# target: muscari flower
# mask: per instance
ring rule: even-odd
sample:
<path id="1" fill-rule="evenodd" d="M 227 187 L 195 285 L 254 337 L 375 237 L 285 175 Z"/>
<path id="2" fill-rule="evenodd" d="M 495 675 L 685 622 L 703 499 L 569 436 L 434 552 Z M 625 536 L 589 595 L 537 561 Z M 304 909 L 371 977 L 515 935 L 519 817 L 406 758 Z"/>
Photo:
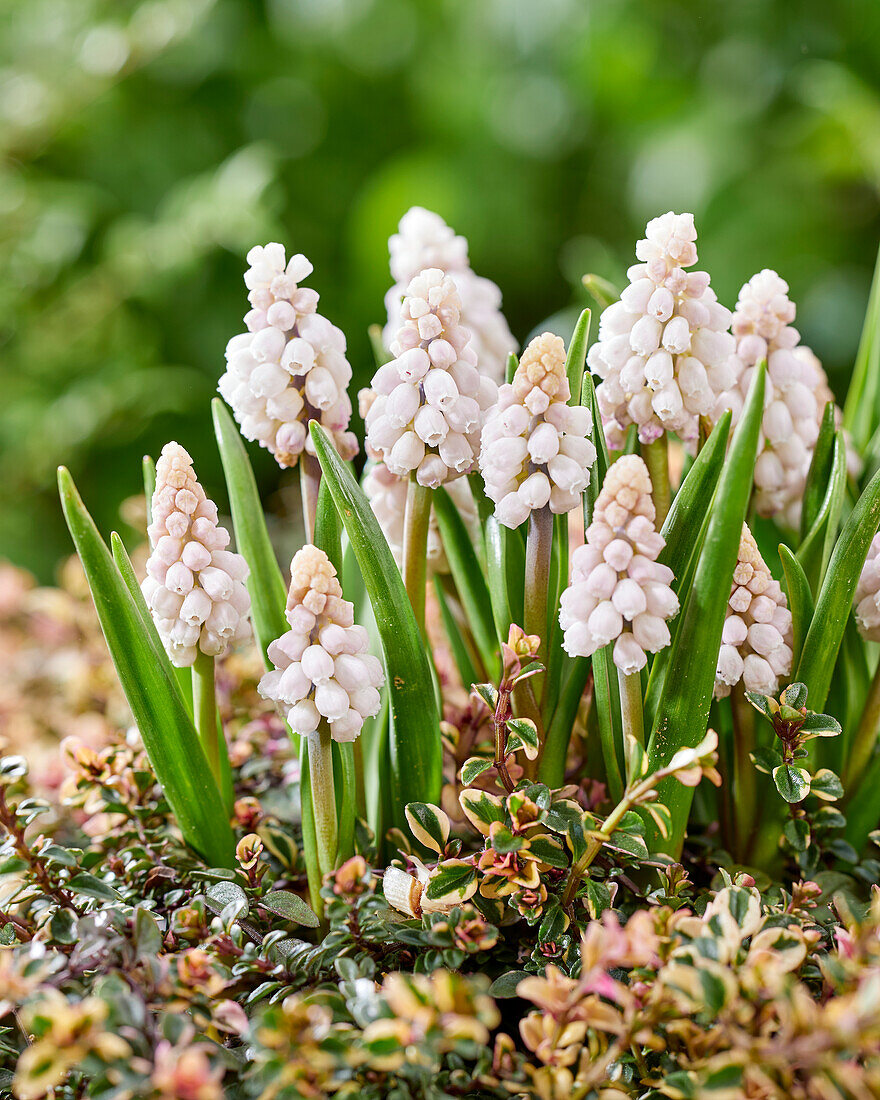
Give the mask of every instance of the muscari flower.
<path id="1" fill-rule="evenodd" d="M 226 549 L 231 537 L 219 523 L 217 509 L 197 481 L 190 456 L 176 441 L 166 444 L 156 466 L 156 483 L 152 501 L 152 521 L 148 529 L 152 551 L 142 589 L 160 636 L 175 666 L 192 666 L 199 652 L 211 656 L 221 656 L 231 643 L 242 641 L 251 634 L 248 619 L 250 601 L 245 584 L 249 570 L 242 556 Z"/>
<path id="2" fill-rule="evenodd" d="M 720 395 L 715 408 L 715 419 L 726 409 L 732 409 L 734 425 L 738 422 L 756 365 L 764 359 L 767 363 L 764 413 L 754 476 L 756 511 L 763 516 L 780 515 L 801 501 L 823 410 L 815 397 L 825 375 L 808 349 L 799 347 L 800 335 L 791 323 L 795 317 L 795 306 L 788 296 L 788 284 L 774 271 L 765 268 L 742 287 L 733 317 L 733 332 L 736 339 L 736 355 L 730 360 L 735 368 L 735 378 L 730 388 Z"/>
<path id="3" fill-rule="evenodd" d="M 780 678 L 790 675 L 792 663 L 792 618 L 785 595 L 762 558 L 749 528 L 744 523 L 723 631 L 716 672 L 715 697 L 729 696 L 731 688 L 741 680 L 746 690 L 766 695 L 777 695 Z"/>
<path id="4" fill-rule="evenodd" d="M 496 504 L 495 515 L 501 523 L 511 528 L 517 528 L 533 510 L 549 506 L 553 513 L 567 513 L 577 505 L 589 479 L 589 469 L 596 457 L 595 446 L 586 438 L 592 427 L 590 412 L 585 407 L 568 405 L 570 390 L 565 369 L 565 348 L 562 339 L 550 333 L 545 333 L 532 340 L 524 352 L 512 382 L 500 387 L 497 403 L 486 419 L 481 436 L 480 466 L 487 494 Z"/>
<path id="5" fill-rule="evenodd" d="M 620 450 L 627 427 L 635 423 L 641 443 L 651 443 L 665 431 L 675 431 L 686 444 L 698 439 L 700 417 L 711 414 L 719 393 L 733 385 L 734 377 L 729 362 L 735 346 L 729 332 L 730 312 L 717 301 L 706 272 L 684 270 L 697 262 L 693 215 L 669 212 L 647 223 L 646 238 L 637 243 L 636 256 L 641 262 L 628 269 L 629 284 L 618 301 L 602 311 L 598 337 L 587 358 L 592 371 L 603 379 L 596 391 L 609 446 Z"/>
<path id="6" fill-rule="evenodd" d="M 669 586 L 673 572 L 656 560 L 665 543 L 654 527 L 655 513 L 648 470 L 641 457 L 630 455 L 619 458 L 608 470 L 584 544 L 572 556 L 571 583 L 561 597 L 559 622 L 564 631 L 564 649 L 572 656 L 588 656 L 614 640 L 613 661 L 628 676 L 646 665 L 646 652 L 656 652 L 668 645 L 671 637 L 666 622 L 679 612 L 678 598 Z"/>
<path id="7" fill-rule="evenodd" d="M 250 266 L 244 276 L 252 309 L 244 316 L 248 331 L 233 337 L 226 347 L 227 369 L 217 388 L 231 408 L 246 438 L 256 441 L 272 453 L 281 467 L 294 467 L 303 451 L 314 454 L 307 423 L 315 419 L 329 432 L 341 457 L 351 459 L 358 451 L 357 439 L 348 429 L 352 409 L 347 390 L 351 377 L 344 333 L 317 312 L 318 293 L 297 285 L 314 270 L 307 258 L 299 253 L 286 262 L 283 245 L 275 243 L 252 248 L 247 255 Z"/>
<path id="8" fill-rule="evenodd" d="M 425 268 L 439 268 L 452 277 L 461 298 L 461 323 L 471 332 L 471 345 L 476 354 L 479 369 L 498 384 L 503 380 L 508 353 L 516 350 L 516 344 L 501 310 L 501 291 L 495 283 L 474 273 L 469 264 L 467 240 L 453 231 L 438 214 L 415 205 L 400 219 L 399 232 L 389 239 L 390 269 L 395 282 L 386 295 L 388 320 L 384 336 L 387 345 L 394 339 L 399 322 L 400 304 L 413 277 Z"/>
<path id="9" fill-rule="evenodd" d="M 263 697 L 273 700 L 284 711 L 290 729 L 303 736 L 315 733 L 322 720 L 328 721 L 332 739 L 342 742 L 355 740 L 360 733 L 365 718 L 377 714 L 380 706 L 379 689 L 385 681 L 380 660 L 367 652 L 368 634 L 364 627 L 353 623 L 353 604 L 344 599 L 335 569 L 324 552 L 308 543 L 292 559 L 286 617 L 291 629 L 269 645 L 268 655 L 275 667 L 261 678 L 258 690 Z"/>
<path id="10" fill-rule="evenodd" d="M 485 410 L 493 403 L 498 392 L 493 382 L 478 372 L 468 330 L 460 324 L 460 300 L 453 281 L 439 269 L 425 269 L 410 282 L 401 309 L 401 324 L 391 348 L 394 359 L 380 367 L 371 382 L 375 396 L 365 418 L 368 446 L 382 459 L 392 473 L 403 478 L 414 472 L 419 485 L 434 488 L 467 472 L 473 467 L 479 450 L 479 434 Z"/>
<path id="11" fill-rule="evenodd" d="M 856 588 L 854 601 L 856 622 L 860 632 L 865 639 L 871 641 L 880 641 L 880 534 L 876 534 L 873 539 Z"/>

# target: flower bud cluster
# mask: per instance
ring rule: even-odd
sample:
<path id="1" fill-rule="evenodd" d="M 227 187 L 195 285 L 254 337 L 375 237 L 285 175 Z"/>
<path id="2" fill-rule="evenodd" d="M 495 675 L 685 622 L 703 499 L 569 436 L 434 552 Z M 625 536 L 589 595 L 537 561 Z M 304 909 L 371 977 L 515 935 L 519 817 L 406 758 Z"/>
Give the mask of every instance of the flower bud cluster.
<path id="1" fill-rule="evenodd" d="M 348 429 L 352 409 L 347 390 L 352 374 L 346 355 L 346 342 L 343 332 L 316 312 L 318 293 L 297 285 L 314 270 L 307 258 L 299 253 L 286 262 L 283 245 L 272 243 L 250 249 L 245 280 L 252 308 L 244 318 L 248 331 L 233 337 L 226 347 L 227 369 L 217 389 L 231 407 L 245 437 L 268 449 L 282 468 L 295 466 L 302 452 L 315 453 L 308 432 L 309 421 L 316 420 L 329 432 L 341 457 L 351 459 L 358 451 L 357 439 Z"/>
<path id="2" fill-rule="evenodd" d="M 398 233 L 389 238 L 390 266 L 395 283 L 386 294 L 388 321 L 384 335 L 387 345 L 394 339 L 399 322 L 400 303 L 412 278 L 425 268 L 439 268 L 452 277 L 461 298 L 461 322 L 471 334 L 471 345 L 476 355 L 479 369 L 498 384 L 503 381 L 508 353 L 516 350 L 516 344 L 501 310 L 501 291 L 495 283 L 474 273 L 469 264 L 467 239 L 454 232 L 438 214 L 415 205 L 400 220 Z"/>
<path id="3" fill-rule="evenodd" d="M 741 680 L 746 690 L 766 695 L 777 695 L 780 677 L 790 676 L 792 664 L 792 617 L 780 585 L 772 576 L 748 527 L 744 523 L 724 626 L 716 673 L 715 695 L 719 698 L 729 695 L 731 688 Z"/>
<path id="4" fill-rule="evenodd" d="M 876 534 L 872 541 L 865 564 L 863 568 L 856 588 L 854 601 L 856 621 L 860 632 L 866 640 L 880 642 L 880 534 Z"/>
<path id="5" fill-rule="evenodd" d="M 363 480 L 362 486 L 398 566 L 402 566 L 406 500 L 407 496 L 407 479 L 396 476 L 380 461 L 370 467 Z M 462 478 L 448 483 L 446 489 L 473 538 L 477 535 L 479 527 L 477 511 L 467 480 Z M 429 572 L 442 574 L 450 571 L 435 515 L 432 509 L 429 524 L 427 547 L 427 561 Z"/>
<path id="6" fill-rule="evenodd" d="M 496 384 L 478 372 L 468 331 L 460 323 L 460 299 L 453 280 L 435 267 L 421 272 L 410 282 L 401 309 L 401 324 L 391 348 L 394 359 L 380 367 L 371 382 L 375 395 L 366 417 L 367 442 L 393 473 L 402 478 L 414 472 L 420 485 L 434 488 L 471 470 L 476 460 L 484 412 L 497 398 Z"/>
<path id="7" fill-rule="evenodd" d="M 142 590 L 164 644 L 175 666 L 192 666 L 199 652 L 211 656 L 223 655 L 230 644 L 248 638 L 250 601 L 245 584 L 249 570 L 242 556 L 226 549 L 231 537 L 219 523 L 217 509 L 197 481 L 190 456 L 177 442 L 166 443 L 156 467 L 156 483 L 151 505 L 152 521 L 147 531 L 152 549 Z"/>
<path id="8" fill-rule="evenodd" d="M 365 628 L 353 623 L 353 605 L 343 597 L 335 569 L 324 552 L 309 543 L 298 551 L 292 561 L 286 616 L 291 629 L 269 645 L 268 656 L 276 668 L 263 676 L 259 685 L 260 694 L 276 703 L 284 712 L 291 730 L 303 736 L 314 734 L 322 720 L 327 720 L 333 739 L 342 742 L 355 740 L 360 733 L 365 718 L 377 714 L 380 706 L 379 689 L 385 681 L 380 660 L 367 652 L 368 636 Z"/>
<path id="9" fill-rule="evenodd" d="M 761 516 L 778 516 L 802 498 L 811 459 L 821 421 L 822 409 L 817 402 L 815 391 L 821 380 L 817 375 L 812 357 L 799 347 L 800 334 L 791 324 L 795 317 L 795 306 L 788 296 L 788 284 L 774 271 L 765 268 L 742 287 L 733 317 L 733 332 L 736 339 L 736 354 L 731 361 L 735 369 L 735 380 L 730 389 L 720 395 L 715 412 L 716 419 L 726 409 L 732 409 L 734 426 L 739 420 L 756 365 L 764 359 L 767 363 L 765 406 L 754 477 L 756 509 Z"/>
<path id="10" fill-rule="evenodd" d="M 641 262 L 628 269 L 629 286 L 623 291 L 620 301 L 606 308 L 601 316 L 598 339 L 590 350 L 588 362 L 592 371 L 603 379 L 596 393 L 610 447 L 621 449 L 625 431 L 632 424 L 637 425 L 640 442 L 651 443 L 665 431 L 675 431 L 685 443 L 698 439 L 700 417 L 711 414 L 719 393 L 733 385 L 734 377 L 729 362 L 735 346 L 729 331 L 731 313 L 716 300 L 707 272 L 684 270 L 697 262 L 696 235 L 693 215 L 669 212 L 647 223 L 646 238 L 637 243 L 636 256 Z"/>
<path id="11" fill-rule="evenodd" d="M 559 337 L 547 332 L 533 339 L 525 350 L 512 382 L 501 386 L 497 403 L 488 416 L 482 432 L 480 463 L 487 494 L 496 504 L 495 516 L 508 528 L 517 528 L 534 510 L 548 506 L 555 514 L 567 513 L 576 506 L 589 481 L 589 469 L 596 457 L 595 447 L 586 437 L 593 427 L 590 412 L 583 406 L 568 406 L 570 391 L 565 368 L 565 346 Z"/>
<path id="12" fill-rule="evenodd" d="M 647 468 L 640 456 L 623 456 L 610 466 L 596 504 L 594 519 L 587 531 L 586 542 L 573 553 L 571 583 L 561 597 L 560 622 L 564 632 L 564 649 L 572 656 L 588 656 L 614 640 L 613 661 L 625 674 L 632 674 L 646 665 L 646 652 L 656 652 L 670 644 L 670 635 L 666 622 L 679 612 L 678 598 L 670 587 L 673 571 L 656 561 L 666 542 L 654 527 L 655 510 L 651 495 L 651 482 Z"/>

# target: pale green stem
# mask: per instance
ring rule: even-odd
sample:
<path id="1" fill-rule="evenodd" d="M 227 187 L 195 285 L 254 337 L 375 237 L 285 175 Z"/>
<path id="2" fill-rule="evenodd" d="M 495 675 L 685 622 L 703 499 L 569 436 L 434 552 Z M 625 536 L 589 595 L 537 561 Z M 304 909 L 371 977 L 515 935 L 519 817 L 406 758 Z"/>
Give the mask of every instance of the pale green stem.
<path id="1" fill-rule="evenodd" d="M 425 635 L 425 608 L 427 573 L 427 551 L 431 506 L 431 490 L 418 484 L 413 476 L 408 484 L 404 524 L 403 565 L 403 580 L 420 632 Z"/>
<path id="2" fill-rule="evenodd" d="M 652 485 L 652 497 L 656 511 L 655 526 L 659 530 L 666 518 L 671 504 L 671 490 L 669 472 L 668 437 L 665 432 L 659 439 L 652 443 L 642 446 L 642 454 L 648 468 Z"/>
<path id="3" fill-rule="evenodd" d="M 322 719 L 317 731 L 308 736 L 309 773 L 318 864 L 322 878 L 335 869 L 338 841 L 337 832 L 337 819 L 331 734 L 327 722 Z"/>
<path id="4" fill-rule="evenodd" d="M 733 721 L 734 753 L 734 780 L 733 787 L 734 809 L 734 840 L 735 854 L 743 861 L 747 858 L 757 822 L 757 793 L 756 770 L 749 756 L 756 749 L 754 710 L 746 699 L 741 681 L 733 689 L 731 696 L 731 706 Z"/>
<path id="5" fill-rule="evenodd" d="M 210 767 L 218 785 L 218 789 L 222 790 L 222 778 L 221 774 L 218 717 L 215 686 L 215 659 L 199 651 L 192 669 L 193 709 L 197 732 Z"/>
<path id="6" fill-rule="evenodd" d="M 645 741 L 643 721 L 643 707 L 641 677 L 640 673 L 636 672 L 628 675 L 621 668 L 617 669 L 621 708 L 622 728 L 624 736 L 628 734 L 635 738 L 639 744 L 644 747 Z M 632 782 L 636 777 L 627 775 L 627 782 Z"/>
<path id="7" fill-rule="evenodd" d="M 305 539 L 309 543 L 314 541 L 315 526 L 321 474 L 321 468 L 316 456 L 303 452 L 300 457 L 299 463 L 300 483 Z"/>
<path id="8" fill-rule="evenodd" d="M 567 908 L 572 902 L 580 882 L 605 843 L 611 837 L 619 823 L 632 806 L 635 800 L 629 793 L 621 801 L 605 821 L 598 835 L 593 837 L 581 858 L 571 867 L 562 898 L 560 904 L 563 909 Z"/>
<path id="9" fill-rule="evenodd" d="M 844 786 L 855 787 L 863 775 L 876 745 L 880 726 L 880 662 L 871 683 L 856 733 L 853 741 L 844 775 Z"/>
<path id="10" fill-rule="evenodd" d="M 534 510 L 530 514 L 526 546 L 524 597 L 524 629 L 527 634 L 540 636 L 540 643 L 537 658 L 545 665 L 547 660 L 548 608 L 548 594 L 553 538 L 553 517 L 549 506 Z M 535 697 L 540 699 L 544 674 L 539 674 L 532 678 Z"/>

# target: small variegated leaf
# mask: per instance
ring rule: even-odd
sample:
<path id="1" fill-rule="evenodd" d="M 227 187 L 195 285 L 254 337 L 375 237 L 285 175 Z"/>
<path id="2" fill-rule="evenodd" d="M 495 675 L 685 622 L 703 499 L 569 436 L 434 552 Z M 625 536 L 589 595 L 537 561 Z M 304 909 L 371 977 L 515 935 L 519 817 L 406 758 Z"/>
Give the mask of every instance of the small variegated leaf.
<path id="1" fill-rule="evenodd" d="M 477 830 L 485 836 L 489 835 L 490 827 L 493 822 L 505 822 L 505 815 L 502 800 L 498 797 L 481 790 L 472 788 L 463 790 L 459 795 L 459 801 L 464 814 Z"/>
<path id="2" fill-rule="evenodd" d="M 429 900 L 442 903 L 451 907 L 467 900 L 475 893 L 477 885 L 476 872 L 472 864 L 463 860 L 454 859 L 441 862 L 432 873 L 427 886 L 426 895 Z"/>
<path id="3" fill-rule="evenodd" d="M 525 843 L 524 839 L 514 834 L 504 822 L 494 822 L 490 828 L 490 843 L 495 852 L 504 855 L 512 854 L 521 850 Z"/>
<path id="4" fill-rule="evenodd" d="M 416 840 L 425 847 L 439 854 L 444 851 L 449 835 L 451 826 L 449 818 L 443 810 L 431 804 L 420 802 L 407 803 L 405 813 L 408 824 Z"/>
<path id="5" fill-rule="evenodd" d="M 810 793 L 810 775 L 806 770 L 792 765 L 781 765 L 773 769 L 772 775 L 775 785 L 780 794 L 788 803 L 793 804 L 800 802 Z"/>
<path id="6" fill-rule="evenodd" d="M 467 787 L 474 783 L 477 778 L 493 766 L 494 762 L 492 759 L 484 757 L 474 756 L 467 759 L 460 772 L 460 779 L 463 786 Z"/>
<path id="7" fill-rule="evenodd" d="M 506 749 L 509 754 L 522 749 L 529 760 L 537 759 L 539 748 L 539 740 L 536 725 L 532 720 L 525 718 L 514 718 L 507 721 L 507 728 L 510 735 L 507 740 Z"/>
<path id="8" fill-rule="evenodd" d="M 764 774 L 771 774 L 775 768 L 782 764 L 782 756 L 778 751 L 772 748 L 760 748 L 749 754 L 751 760 L 756 769 Z"/>
<path id="9" fill-rule="evenodd" d="M 561 844 L 553 837 L 545 835 L 530 838 L 528 845 L 529 854 L 551 867 L 558 868 L 564 868 L 568 866 L 569 860 Z"/>
<path id="10" fill-rule="evenodd" d="M 772 721 L 774 713 L 777 708 L 774 700 L 770 697 L 756 692 L 746 691 L 745 695 L 749 703 L 769 720 Z"/>
<path id="11" fill-rule="evenodd" d="M 554 942 L 567 931 L 570 921 L 568 914 L 557 904 L 551 904 L 547 909 L 541 921 L 538 932 L 539 942 Z"/>
<path id="12" fill-rule="evenodd" d="M 492 684 L 474 684 L 472 688 L 486 704 L 490 710 L 494 712 L 498 701 L 498 691 Z"/>
<path id="13" fill-rule="evenodd" d="M 832 770 L 822 768 L 814 774 L 810 782 L 810 792 L 824 801 L 833 802 L 843 797 L 844 789 L 840 779 Z"/>
<path id="14" fill-rule="evenodd" d="M 643 837 L 633 832 L 616 830 L 605 842 L 607 847 L 623 852 L 640 860 L 648 859 L 649 854 L 648 848 Z"/>
<path id="15" fill-rule="evenodd" d="M 806 851 L 810 843 L 810 830 L 808 822 L 804 818 L 788 819 L 783 826 L 783 833 L 786 839 L 794 850 L 800 852 Z"/>
<path id="16" fill-rule="evenodd" d="M 645 812 L 648 813 L 653 820 L 661 836 L 665 839 L 668 837 L 671 826 L 671 816 L 667 807 L 660 803 L 651 804 L 649 803 L 645 805 Z"/>
<path id="17" fill-rule="evenodd" d="M 805 706 L 807 701 L 807 688 L 803 683 L 795 682 L 788 685 L 782 693 L 780 697 L 780 704 L 799 710 Z"/>
<path id="18" fill-rule="evenodd" d="M 800 731 L 804 740 L 820 737 L 831 737 L 839 735 L 842 731 L 840 723 L 830 715 L 811 712 L 807 714 L 802 723 Z"/>

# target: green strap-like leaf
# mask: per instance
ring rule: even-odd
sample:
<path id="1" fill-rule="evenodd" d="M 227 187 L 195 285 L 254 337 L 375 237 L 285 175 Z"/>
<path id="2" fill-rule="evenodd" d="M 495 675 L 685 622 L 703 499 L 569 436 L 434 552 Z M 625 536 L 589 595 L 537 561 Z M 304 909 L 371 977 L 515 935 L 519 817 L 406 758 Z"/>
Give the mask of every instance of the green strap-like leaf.
<path id="1" fill-rule="evenodd" d="M 847 473 L 846 462 L 846 442 L 842 431 L 837 431 L 834 439 L 831 463 L 824 496 L 813 523 L 797 551 L 797 557 L 807 577 L 813 592 L 818 592 L 824 576 L 837 532 L 846 490 Z"/>
<path id="2" fill-rule="evenodd" d="M 806 635 L 814 614 L 814 603 L 809 581 L 798 560 L 788 546 L 780 542 L 778 550 L 784 573 L 789 605 L 792 616 L 793 644 L 793 668 L 797 665 Z"/>
<path id="3" fill-rule="evenodd" d="M 108 647 L 152 765 L 187 842 L 213 866 L 232 867 L 234 839 L 219 793 L 190 717 L 173 677 L 169 675 L 167 657 L 143 621 L 142 615 L 86 509 L 67 470 L 61 466 L 58 473 L 59 489 L 65 518 L 85 572 Z"/>
<path id="4" fill-rule="evenodd" d="M 591 321 L 591 310 L 587 307 L 581 313 L 575 325 L 569 345 L 566 360 L 565 368 L 570 390 L 569 404 L 577 404 L 581 399 L 586 357 L 588 347 Z"/>
<path id="5" fill-rule="evenodd" d="M 481 678 L 475 667 L 465 639 L 462 635 L 461 630 L 450 608 L 441 577 L 435 573 L 433 580 L 435 593 L 440 609 L 445 631 L 461 682 L 468 690 L 471 684 L 478 682 Z"/>
<path id="6" fill-rule="evenodd" d="M 682 606 L 681 619 L 672 647 L 648 748 L 651 771 L 664 767 L 679 749 L 697 745 L 706 731 L 724 620 L 744 520 L 749 501 L 762 416 L 766 369 L 763 363 L 756 369 L 750 391 L 715 493 L 704 541 L 690 587 L 679 593 Z M 670 777 L 658 786 L 658 799 L 671 811 L 672 825 L 669 836 L 663 839 L 653 822 L 647 822 L 650 848 L 676 854 L 680 848 L 694 791 Z"/>
<path id="7" fill-rule="evenodd" d="M 824 708 L 846 623 L 850 613 L 854 592 L 872 540 L 880 525 L 880 471 L 872 479 L 856 503 L 834 547 L 816 603 L 816 608 L 804 644 L 795 679 L 807 684 L 811 709 L 819 711 Z"/>
<path id="8" fill-rule="evenodd" d="M 267 532 L 264 515 L 251 465 L 238 429 L 222 401 L 216 397 L 212 402 L 213 421 L 228 491 L 237 548 L 247 562 L 250 571 L 247 586 L 250 597 L 254 631 L 268 669 L 272 666 L 266 655 L 268 645 L 288 630 L 285 616 L 286 586 Z"/>
<path id="9" fill-rule="evenodd" d="M 803 494 L 800 524 L 800 538 L 802 542 L 816 521 L 824 500 L 832 470 L 836 430 L 834 402 L 828 402 L 825 407 L 818 436 L 815 444 Z"/>
<path id="10" fill-rule="evenodd" d="M 347 466 L 340 458 L 323 428 L 313 421 L 310 430 L 323 473 L 357 559 L 373 608 L 384 651 L 392 720 L 391 767 L 395 806 L 395 823 L 403 827 L 405 803 L 412 801 L 438 802 L 442 775 L 442 756 L 439 719 L 428 658 L 400 575 L 384 536 L 366 498 Z"/>
<path id="11" fill-rule="evenodd" d="M 844 409 L 843 426 L 848 429 L 858 450 L 863 452 L 880 421 L 880 252 L 878 252 L 867 310 L 853 372 Z"/>
<path id="12" fill-rule="evenodd" d="M 495 680 L 500 672 L 500 652 L 489 593 L 482 569 L 463 520 L 449 494 L 441 487 L 434 491 L 433 508 L 452 576 L 459 594 L 481 660 L 489 678 Z"/>
<path id="13" fill-rule="evenodd" d="M 659 561 L 670 568 L 674 575 L 673 587 L 677 591 L 692 555 L 698 546 L 694 535 L 699 529 L 707 513 L 716 489 L 725 458 L 732 414 L 728 409 L 718 421 L 688 472 L 674 498 L 661 531 L 666 544 L 659 557 Z"/>

